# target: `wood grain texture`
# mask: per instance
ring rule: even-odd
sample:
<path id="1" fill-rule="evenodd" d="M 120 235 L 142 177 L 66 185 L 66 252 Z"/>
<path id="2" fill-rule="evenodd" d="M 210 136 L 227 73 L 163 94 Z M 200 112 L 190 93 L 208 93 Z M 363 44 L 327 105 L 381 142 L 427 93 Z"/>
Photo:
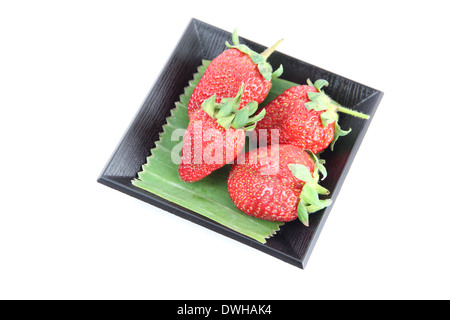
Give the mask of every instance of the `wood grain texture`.
<path id="1" fill-rule="evenodd" d="M 285 224 L 276 235 L 263 244 L 224 227 L 189 210 L 136 187 L 131 184 L 131 179 L 135 178 L 145 161 L 150 149 L 154 147 L 168 115 L 202 59 L 213 59 L 225 49 L 225 41 L 231 41 L 231 33 L 194 19 L 190 23 L 164 68 L 106 166 L 99 178 L 99 182 L 132 196 L 164 209 L 172 213 L 225 235 L 301 268 L 305 267 L 326 220 L 332 210 L 332 206 L 310 216 L 310 227 L 304 227 L 300 222 L 296 221 Z M 328 80 L 330 84 L 325 90 L 332 98 L 341 104 L 373 116 L 384 93 L 277 51 L 268 59 L 276 69 L 282 63 L 285 71 L 281 78 L 298 83 L 305 83 L 308 78 L 315 80 L 321 78 Z M 342 129 L 352 128 L 352 133 L 339 139 L 333 152 L 327 150 L 321 155 L 327 162 L 328 177 L 322 184 L 333 193 L 331 197 L 335 200 L 372 119 L 363 120 L 342 114 L 339 119 Z M 260 53 L 265 47 L 240 37 L 240 41 Z"/>

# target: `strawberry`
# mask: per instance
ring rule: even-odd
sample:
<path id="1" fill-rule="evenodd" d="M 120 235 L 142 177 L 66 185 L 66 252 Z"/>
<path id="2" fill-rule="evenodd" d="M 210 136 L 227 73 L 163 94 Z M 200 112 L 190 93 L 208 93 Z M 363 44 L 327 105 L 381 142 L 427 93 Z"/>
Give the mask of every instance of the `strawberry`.
<path id="1" fill-rule="evenodd" d="M 324 150 L 331 144 L 332 151 L 335 143 L 339 137 L 347 135 L 352 129 L 346 131 L 342 130 L 338 123 L 338 112 L 342 112 L 365 119 L 370 117 L 366 115 L 343 107 L 329 97 L 321 89 L 329 83 L 324 80 L 318 80 L 313 84 L 308 78 L 308 85 L 295 86 L 288 89 L 273 100 L 265 107 L 266 115 L 263 120 L 258 123 L 256 130 L 260 135 L 263 129 L 267 130 L 267 144 L 270 145 L 271 141 L 271 133 L 269 129 L 279 129 L 279 143 L 283 144 L 287 143 L 296 145 L 304 149 L 310 150 L 314 153 L 318 153 Z"/>
<path id="2" fill-rule="evenodd" d="M 278 41 L 275 45 L 260 54 L 253 51 L 246 46 L 239 43 L 237 30 L 234 30 L 232 38 L 234 46 L 226 42 L 228 49 L 212 60 L 198 84 L 193 91 L 188 106 L 188 114 L 190 118 L 196 110 L 200 109 L 203 102 L 214 94 L 216 95 L 216 102 L 220 102 L 222 98 L 230 97 L 234 97 L 238 92 L 242 83 L 246 83 L 241 101 L 241 107 L 252 101 L 256 101 L 259 105 L 266 98 L 271 86 L 271 78 L 280 76 L 283 70 L 282 66 L 276 71 L 272 73 L 272 67 L 266 60 L 280 44 L 282 40 Z"/>
<path id="3" fill-rule="evenodd" d="M 233 164 L 227 182 L 229 195 L 238 209 L 248 215 L 266 220 L 287 222 L 299 218 L 304 225 L 309 226 L 309 214 L 325 208 L 331 203 L 331 199 L 319 200 L 319 194 L 329 194 L 328 190 L 318 185 L 319 173 L 326 177 L 326 171 L 322 162 L 313 154 L 293 145 L 286 144 L 284 145 L 274 145 L 255 149 L 245 154 L 245 164 Z"/>
<path id="4" fill-rule="evenodd" d="M 193 182 L 198 181 L 228 163 L 234 160 L 242 150 L 245 144 L 245 131 L 253 130 L 260 119 L 264 117 L 265 111 L 260 112 L 258 115 L 251 117 L 256 111 L 258 107 L 257 103 L 253 101 L 249 103 L 240 109 L 242 96 L 244 91 L 244 82 L 235 98 L 225 98 L 221 99 L 220 103 L 216 103 L 217 96 L 213 95 L 202 103 L 201 109 L 195 111 L 192 115 L 187 129 L 184 133 L 181 161 L 179 168 L 179 175 L 182 180 L 188 182 Z"/>

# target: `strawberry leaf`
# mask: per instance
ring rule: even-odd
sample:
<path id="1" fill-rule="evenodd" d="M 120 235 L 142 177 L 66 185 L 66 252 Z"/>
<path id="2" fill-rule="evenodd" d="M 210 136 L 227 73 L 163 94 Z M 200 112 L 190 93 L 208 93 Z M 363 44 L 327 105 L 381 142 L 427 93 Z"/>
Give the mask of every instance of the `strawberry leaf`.
<path id="1" fill-rule="evenodd" d="M 239 44 L 239 39 L 237 31 L 237 28 L 235 28 L 232 34 L 232 41 L 235 46 L 238 46 Z"/>
<path id="2" fill-rule="evenodd" d="M 272 77 L 272 68 L 270 64 L 266 62 L 262 62 L 258 64 L 258 69 L 263 77 L 267 80 L 270 81 Z"/>
<path id="3" fill-rule="evenodd" d="M 249 55 L 253 62 L 253 63 L 258 64 L 264 62 L 265 62 L 264 58 L 259 54 L 255 52 L 251 52 Z"/>
<path id="4" fill-rule="evenodd" d="M 327 106 L 323 105 L 316 101 L 310 101 L 306 103 L 305 102 L 305 106 L 308 111 L 314 110 L 320 112 L 318 111 L 328 110 Z"/>
<path id="5" fill-rule="evenodd" d="M 334 146 L 339 137 L 344 136 L 345 136 L 351 132 L 351 128 L 348 128 L 350 129 L 346 131 L 341 129 L 341 128 L 337 121 L 335 123 L 335 132 L 334 137 L 331 143 L 331 145 L 330 147 L 332 152 L 334 150 Z"/>
<path id="6" fill-rule="evenodd" d="M 246 108 L 242 108 L 237 112 L 235 117 L 231 125 L 233 128 L 238 129 L 242 128 L 247 122 L 249 118 L 249 110 Z"/>
<path id="7" fill-rule="evenodd" d="M 246 108 L 249 110 L 249 115 L 252 115 L 257 111 L 258 107 L 258 103 L 256 101 L 252 101 L 248 103 L 245 107 Z"/>
<path id="8" fill-rule="evenodd" d="M 306 209 L 308 213 L 313 213 L 323 209 L 331 205 L 332 201 L 331 199 L 325 199 L 323 200 L 319 200 L 319 204 L 317 205 L 310 205 L 306 206 Z"/>
<path id="9" fill-rule="evenodd" d="M 309 92 L 307 93 L 309 100 L 313 101 L 322 97 L 322 93 L 318 92 Z"/>
<path id="10" fill-rule="evenodd" d="M 243 92 L 244 92 L 245 84 L 244 82 L 243 82 L 236 96 L 232 99 L 233 105 L 233 109 L 232 109 L 235 114 L 239 109 Z"/>
<path id="11" fill-rule="evenodd" d="M 330 193 L 331 192 L 327 189 L 323 187 L 317 183 L 316 182 L 313 186 L 317 193 L 321 195 L 329 195 Z"/>
<path id="12" fill-rule="evenodd" d="M 201 106 L 204 111 L 211 117 L 214 117 L 215 108 L 216 106 L 215 102 L 216 98 L 216 95 L 212 95 L 212 96 L 204 101 Z"/>
<path id="13" fill-rule="evenodd" d="M 232 100 L 228 100 L 230 101 L 226 101 L 223 105 L 220 106 L 219 110 L 214 117 L 214 118 L 219 119 L 221 118 L 230 116 L 232 112 L 234 103 L 233 102 Z"/>
<path id="14" fill-rule="evenodd" d="M 251 131 L 255 129 L 257 124 L 258 123 L 253 123 L 255 124 L 247 125 L 244 127 L 244 131 Z"/>
<path id="15" fill-rule="evenodd" d="M 247 124 L 252 124 L 257 122 L 263 119 L 266 113 L 266 110 L 264 109 L 262 109 L 260 113 L 259 113 L 253 117 L 249 118 Z"/>
<path id="16" fill-rule="evenodd" d="M 309 150 L 305 150 L 313 160 L 314 161 L 314 165 L 315 167 L 313 177 L 316 182 L 319 181 L 319 173 L 322 174 L 322 179 L 320 180 L 324 180 L 327 176 L 327 171 L 324 165 L 325 161 L 326 160 L 321 159 L 315 154 Z"/>
<path id="17" fill-rule="evenodd" d="M 310 184 L 308 183 L 303 186 L 301 194 L 301 199 L 307 203 L 310 204 L 318 206 L 320 202 L 319 201 L 319 196 L 317 192 L 313 186 Z"/>
<path id="18" fill-rule="evenodd" d="M 298 179 L 302 181 L 307 183 L 311 183 L 314 182 L 313 177 L 308 167 L 305 166 L 300 164 L 289 164 L 288 167 L 293 175 Z"/>
<path id="19" fill-rule="evenodd" d="M 225 117 L 218 119 L 217 120 L 218 124 L 222 126 L 223 128 L 228 129 L 229 129 L 232 123 L 235 118 L 235 114 L 231 114 L 233 115 Z"/>
<path id="20" fill-rule="evenodd" d="M 281 64 L 278 69 L 272 73 L 272 79 L 279 78 L 282 74 L 284 70 L 283 66 Z"/>
<path id="21" fill-rule="evenodd" d="M 306 226 L 309 226 L 309 214 L 305 205 L 300 201 L 297 207 L 297 211 L 299 220 Z"/>
<path id="22" fill-rule="evenodd" d="M 309 182 L 304 184 L 300 195 L 300 202 L 305 205 L 309 213 L 312 213 L 322 209 L 331 204 L 331 200 L 327 199 L 323 200 L 319 199 L 319 194 L 328 194 L 329 192 L 325 188 L 321 187 L 318 183 L 314 182 Z M 325 190 L 326 193 L 321 191 Z"/>
<path id="23" fill-rule="evenodd" d="M 338 117 L 337 113 L 331 110 L 327 110 L 326 112 L 322 112 L 320 116 L 323 127 L 327 127 L 329 124 L 334 122 L 338 120 Z"/>
<path id="24" fill-rule="evenodd" d="M 327 81 L 323 79 L 319 79 L 315 81 L 314 86 L 319 92 L 322 92 L 322 88 L 329 85 L 328 81 Z"/>

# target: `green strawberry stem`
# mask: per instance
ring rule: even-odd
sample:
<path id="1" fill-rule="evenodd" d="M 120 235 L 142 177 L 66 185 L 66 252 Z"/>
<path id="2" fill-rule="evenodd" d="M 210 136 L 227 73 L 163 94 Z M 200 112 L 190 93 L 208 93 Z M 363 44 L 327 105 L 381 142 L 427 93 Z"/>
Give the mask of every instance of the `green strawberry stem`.
<path id="1" fill-rule="evenodd" d="M 366 119 L 366 120 L 370 118 L 370 116 L 366 114 L 341 106 L 337 106 L 337 111 L 343 113 L 351 115 L 359 118 Z"/>
<path id="2" fill-rule="evenodd" d="M 283 38 L 279 40 L 278 40 L 275 44 L 268 48 L 263 52 L 260 54 L 266 61 L 269 57 L 278 47 L 284 40 Z"/>

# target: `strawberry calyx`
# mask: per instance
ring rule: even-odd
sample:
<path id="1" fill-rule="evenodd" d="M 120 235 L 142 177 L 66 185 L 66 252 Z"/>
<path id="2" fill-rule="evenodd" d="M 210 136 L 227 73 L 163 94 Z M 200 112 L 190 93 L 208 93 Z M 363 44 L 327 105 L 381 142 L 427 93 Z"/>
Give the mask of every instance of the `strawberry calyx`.
<path id="1" fill-rule="evenodd" d="M 235 97 L 231 98 L 222 98 L 219 104 L 217 103 L 215 94 L 203 102 L 201 106 L 204 111 L 211 117 L 217 121 L 220 126 L 227 130 L 231 127 L 235 129 L 242 129 L 246 131 L 252 131 L 256 126 L 257 122 L 261 120 L 265 115 L 266 112 L 264 108 L 258 115 L 254 115 L 258 108 L 258 103 L 253 100 L 239 110 L 241 100 L 245 85 L 243 82 L 239 91 Z"/>
<path id="2" fill-rule="evenodd" d="M 338 123 L 339 117 L 338 112 L 344 113 L 367 120 L 371 117 L 365 114 L 342 106 L 324 93 L 323 88 L 329 84 L 326 80 L 320 79 L 313 83 L 309 78 L 307 81 L 308 85 L 315 87 L 318 92 L 308 92 L 309 102 L 305 103 L 307 110 L 323 111 L 320 116 L 322 124 L 325 127 L 334 122 L 334 126 L 335 132 L 334 137 L 331 143 L 331 150 L 334 150 L 334 145 L 338 138 L 346 135 L 351 132 L 351 128 L 348 130 L 342 130 Z"/>
<path id="3" fill-rule="evenodd" d="M 260 54 L 252 50 L 246 45 L 240 44 L 239 39 L 237 32 L 237 29 L 235 29 L 232 35 L 232 39 L 233 45 L 229 44 L 227 40 L 226 45 L 227 47 L 236 49 L 248 55 L 254 63 L 258 65 L 258 69 L 261 74 L 267 81 L 271 81 L 272 78 L 278 78 L 283 72 L 283 68 L 282 64 L 274 73 L 271 64 L 267 62 L 268 57 L 272 54 L 281 43 L 283 39 L 280 40 L 272 46 Z"/>
<path id="4" fill-rule="evenodd" d="M 304 165 L 298 164 L 289 164 L 288 166 L 292 174 L 298 179 L 304 182 L 300 196 L 300 200 L 297 208 L 298 218 L 305 226 L 309 226 L 309 214 L 316 212 L 329 206 L 333 200 L 329 199 L 320 199 L 318 195 L 328 195 L 330 192 L 325 188 L 319 185 L 320 174 L 322 177 L 321 181 L 326 178 L 327 174 L 324 164 L 324 160 L 320 159 L 310 151 L 306 150 L 310 156 L 314 161 L 314 171 L 312 175 L 309 168 Z"/>

